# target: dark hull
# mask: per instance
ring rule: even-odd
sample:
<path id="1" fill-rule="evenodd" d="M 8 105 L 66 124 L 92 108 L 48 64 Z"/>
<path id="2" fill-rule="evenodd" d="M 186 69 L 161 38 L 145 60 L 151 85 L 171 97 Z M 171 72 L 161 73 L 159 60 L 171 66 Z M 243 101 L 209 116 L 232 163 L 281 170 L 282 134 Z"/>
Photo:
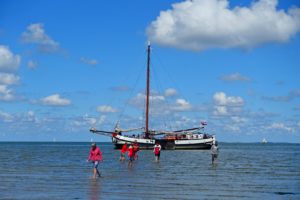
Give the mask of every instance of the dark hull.
<path id="1" fill-rule="evenodd" d="M 139 144 L 139 148 L 141 149 L 148 150 L 153 149 L 153 145 L 152 144 L 150 145 L 143 144 Z M 123 144 L 118 143 L 114 143 L 115 147 L 115 149 L 121 149 L 123 145 Z"/>
<path id="2" fill-rule="evenodd" d="M 188 144 L 175 144 L 174 141 L 164 140 L 155 140 L 161 145 L 162 149 L 167 150 L 199 150 L 204 149 L 202 150 L 210 149 L 212 144 L 213 143 L 206 143 Z M 148 144 L 138 143 L 140 149 L 149 150 L 153 149 L 154 145 L 152 144 Z M 121 149 L 123 145 L 123 143 L 114 143 L 115 147 L 115 149 Z"/>

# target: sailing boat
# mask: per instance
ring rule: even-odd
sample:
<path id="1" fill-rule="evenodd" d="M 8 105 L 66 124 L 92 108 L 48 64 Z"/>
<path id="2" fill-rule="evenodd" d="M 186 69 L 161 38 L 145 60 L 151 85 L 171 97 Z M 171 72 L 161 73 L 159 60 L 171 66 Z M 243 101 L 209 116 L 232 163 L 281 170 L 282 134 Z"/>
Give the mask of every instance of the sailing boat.
<path id="1" fill-rule="evenodd" d="M 263 144 L 269 143 L 268 142 L 264 137 L 261 142 Z"/>
<path id="2" fill-rule="evenodd" d="M 162 149 L 174 150 L 179 149 L 210 149 L 212 145 L 216 143 L 216 139 L 214 135 L 210 135 L 203 132 L 204 128 L 207 124 L 207 122 L 201 122 L 201 126 L 193 128 L 171 131 L 157 131 L 149 129 L 149 110 L 150 82 L 150 59 L 151 47 L 149 42 L 147 50 L 147 68 L 146 91 L 146 96 L 145 127 L 135 129 L 123 130 L 119 127 L 119 123 L 118 122 L 114 130 L 115 131 L 106 131 L 98 130 L 95 128 L 91 128 L 90 131 L 97 134 L 108 136 L 112 138 L 112 142 L 115 146 L 116 149 L 120 149 L 123 145 L 125 143 L 129 144 L 133 143 L 137 143 L 141 149 L 153 149 L 154 145 L 158 142 L 162 147 Z M 122 134 L 125 132 L 129 132 L 138 130 L 141 129 L 142 133 L 136 137 L 137 136 L 126 136 Z"/>

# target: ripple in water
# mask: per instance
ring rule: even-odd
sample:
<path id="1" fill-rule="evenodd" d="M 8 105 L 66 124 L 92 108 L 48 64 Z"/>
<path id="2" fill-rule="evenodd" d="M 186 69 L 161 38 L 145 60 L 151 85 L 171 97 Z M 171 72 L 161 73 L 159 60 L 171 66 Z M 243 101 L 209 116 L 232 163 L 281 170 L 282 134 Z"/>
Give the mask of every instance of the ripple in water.
<path id="1" fill-rule="evenodd" d="M 114 150 L 112 145 L 107 143 L 98 143 L 104 155 L 104 162 L 100 166 L 103 177 L 96 180 L 92 179 L 92 166 L 86 162 L 90 147 L 90 143 L 0 143 L 0 199 L 107 199 L 231 199 L 300 199 L 300 156 L 300 144 L 230 144 L 226 143 L 220 144 L 220 154 L 217 164 L 211 165 L 210 151 L 187 151 L 162 151 L 160 163 L 155 163 L 152 151 L 139 151 L 139 160 L 134 162 L 134 167 L 128 169 L 127 162 L 119 163 L 119 150 Z"/>

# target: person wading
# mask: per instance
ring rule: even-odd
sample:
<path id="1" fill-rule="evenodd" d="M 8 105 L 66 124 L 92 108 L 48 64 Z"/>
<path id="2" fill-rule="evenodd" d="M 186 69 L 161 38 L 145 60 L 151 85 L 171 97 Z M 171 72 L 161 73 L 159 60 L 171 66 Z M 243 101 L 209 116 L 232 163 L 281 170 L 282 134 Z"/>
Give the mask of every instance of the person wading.
<path id="1" fill-rule="evenodd" d="M 101 178 L 101 175 L 99 171 L 98 172 L 98 168 L 99 162 L 102 162 L 103 160 L 102 153 L 99 147 L 97 147 L 96 143 L 92 143 L 92 145 L 90 151 L 89 156 L 87 161 L 93 163 L 93 177 L 94 179 L 97 178 L 97 174 L 99 178 L 100 176 Z"/>
<path id="2" fill-rule="evenodd" d="M 125 143 L 122 147 L 121 151 L 120 149 L 121 156 L 120 154 L 120 159 L 118 160 L 123 161 L 125 160 L 125 154 L 127 151 L 127 143 Z"/>
<path id="3" fill-rule="evenodd" d="M 156 143 L 153 150 L 155 157 L 156 162 L 159 162 L 160 158 L 161 146 L 157 141 Z"/>
<path id="4" fill-rule="evenodd" d="M 219 152 L 219 150 L 217 145 L 214 141 L 211 147 L 212 162 L 213 165 L 216 160 L 218 156 Z"/>
<path id="5" fill-rule="evenodd" d="M 133 144 L 133 149 L 134 159 L 137 160 L 138 158 L 138 154 L 137 153 L 139 150 L 139 146 L 136 140 L 135 141 Z"/>
<path id="6" fill-rule="evenodd" d="M 128 156 L 129 158 L 128 167 L 132 167 L 133 166 L 134 156 L 134 152 L 133 147 L 130 143 L 130 145 L 128 149 Z"/>

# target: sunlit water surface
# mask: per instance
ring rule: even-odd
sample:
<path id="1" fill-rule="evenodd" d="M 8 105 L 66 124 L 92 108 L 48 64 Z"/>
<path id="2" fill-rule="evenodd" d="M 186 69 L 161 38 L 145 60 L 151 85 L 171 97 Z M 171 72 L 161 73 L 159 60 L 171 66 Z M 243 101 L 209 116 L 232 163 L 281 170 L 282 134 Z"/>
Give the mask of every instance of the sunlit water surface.
<path id="1" fill-rule="evenodd" d="M 127 162 L 119 163 L 119 151 L 114 149 L 111 143 L 98 143 L 104 155 L 104 161 L 100 166 L 102 177 L 96 180 L 92 179 L 92 165 L 86 161 L 91 143 L 1 143 L 0 145 L 0 199 L 123 199 L 244 199 L 300 199 L 300 144 L 239 144 L 221 143 L 219 159 L 216 164 L 212 165 L 210 151 L 202 150 L 162 151 L 160 163 L 154 162 L 154 156 L 152 151 L 147 150 L 139 152 L 139 158 L 132 168 L 128 168 Z"/>

